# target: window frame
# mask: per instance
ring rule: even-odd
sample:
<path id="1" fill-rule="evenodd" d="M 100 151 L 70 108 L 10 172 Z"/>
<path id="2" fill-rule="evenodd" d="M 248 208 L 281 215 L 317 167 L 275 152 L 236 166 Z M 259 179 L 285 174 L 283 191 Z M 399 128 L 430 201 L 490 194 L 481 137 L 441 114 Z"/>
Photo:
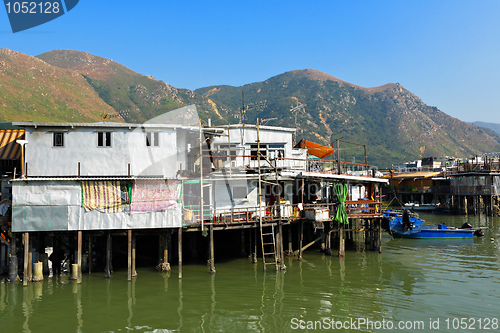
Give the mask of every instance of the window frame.
<path id="1" fill-rule="evenodd" d="M 146 132 L 145 133 L 145 143 L 146 147 L 160 147 L 160 132 L 158 131 L 148 131 Z"/>
<path id="2" fill-rule="evenodd" d="M 97 148 L 112 148 L 113 139 L 112 136 L 113 131 L 96 131 L 97 135 L 96 140 L 97 141 L 96 144 Z M 102 145 L 98 144 L 101 142 L 99 141 L 102 141 Z M 101 140 L 100 137 L 100 136 L 102 136 Z M 108 138 L 107 138 L 109 135 L 109 141 Z"/>
<path id="3" fill-rule="evenodd" d="M 52 147 L 55 148 L 64 148 L 65 146 L 64 133 L 66 132 L 62 131 L 55 131 L 53 132 L 52 133 Z M 60 134 L 61 140 L 61 144 L 56 144 L 56 136 L 59 136 Z"/>

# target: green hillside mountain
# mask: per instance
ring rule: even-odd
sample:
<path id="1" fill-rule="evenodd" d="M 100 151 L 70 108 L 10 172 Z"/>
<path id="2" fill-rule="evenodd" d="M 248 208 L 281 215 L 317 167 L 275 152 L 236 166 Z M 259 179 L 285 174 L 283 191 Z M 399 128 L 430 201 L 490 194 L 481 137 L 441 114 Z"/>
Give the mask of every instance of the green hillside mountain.
<path id="1" fill-rule="evenodd" d="M 102 113 L 117 116 L 116 111 L 111 106 L 104 102 L 83 77 L 76 72 L 53 66 L 37 58 L 6 49 L 0 49 L 0 121 L 10 122 L 15 121 L 45 121 L 68 122 L 93 122 L 102 120 Z M 120 117 L 116 117 L 116 121 L 124 121 Z"/>
<path id="2" fill-rule="evenodd" d="M 142 123 L 166 112 L 195 103 L 205 119 L 211 116 L 216 116 L 209 102 L 200 98 L 190 90 L 175 88 L 165 82 L 157 80 L 154 77 L 140 74 L 114 61 L 84 52 L 69 50 L 55 50 L 41 54 L 36 57 L 49 64 L 74 71 L 82 75 L 103 100 L 121 115 L 127 122 L 136 123 Z"/>
<path id="3" fill-rule="evenodd" d="M 0 49 L 0 121 L 19 121 L 90 122 L 107 120 L 140 123 L 182 106 L 196 104 L 200 118 L 206 124 L 210 117 L 212 125 L 239 123 L 241 118 L 242 90 L 246 106 L 266 100 L 264 107 L 247 109 L 245 123 L 255 124 L 258 117 L 266 125 L 297 127 L 297 140 L 306 139 L 328 145 L 336 139 L 367 145 L 368 163 L 384 167 L 394 163 L 431 156 L 448 155 L 462 157 L 500 150 L 500 137 L 490 130 L 482 129 L 449 116 L 434 107 L 427 106 L 416 96 L 396 82 L 373 88 L 360 87 L 313 69 L 296 70 L 272 77 L 265 81 L 248 84 L 242 87 L 222 86 L 211 86 L 193 91 L 176 88 L 155 78 L 137 73 L 114 61 L 83 52 L 68 50 L 55 50 L 33 57 L 13 51 Z M 343 142 L 341 146 L 344 157 L 349 161 L 364 162 L 364 150 L 362 146 Z M 293 115 L 289 110 L 300 103 L 307 105 Z"/>
<path id="4" fill-rule="evenodd" d="M 241 92 L 244 91 L 245 101 L 252 102 L 267 100 L 267 107 L 261 110 L 250 109 L 247 113 L 247 123 L 255 123 L 256 118 L 274 119 L 265 124 L 291 127 L 295 126 L 295 115 L 288 111 L 298 103 L 307 104 L 304 111 L 297 112 L 297 122 L 298 136 L 328 145 L 337 138 L 341 138 L 345 141 L 368 145 L 369 163 L 385 166 L 406 160 L 432 156 L 446 155 L 460 157 L 498 150 L 500 145 L 494 138 L 475 126 L 449 116 L 436 108 L 426 105 L 416 96 L 397 83 L 391 83 L 379 87 L 367 88 L 354 85 L 313 69 L 305 69 L 288 72 L 271 78 L 265 81 L 249 84 L 242 87 L 216 86 L 199 89 L 195 91 L 216 103 L 221 115 L 234 121 L 241 106 Z M 353 147 L 349 150 L 357 161 L 364 161 L 363 150 Z M 344 145 L 347 149 L 353 145 Z"/>

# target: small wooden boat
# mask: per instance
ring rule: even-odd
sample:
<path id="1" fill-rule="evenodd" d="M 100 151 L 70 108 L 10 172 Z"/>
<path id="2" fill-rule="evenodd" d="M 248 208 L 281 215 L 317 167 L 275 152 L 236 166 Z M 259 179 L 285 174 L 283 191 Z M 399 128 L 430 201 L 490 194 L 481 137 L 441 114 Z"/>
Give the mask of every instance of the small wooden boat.
<path id="1" fill-rule="evenodd" d="M 469 223 L 465 223 L 461 228 L 453 227 L 449 227 L 444 224 L 441 224 L 437 226 L 423 226 L 424 220 L 412 215 L 406 210 L 403 213 L 395 211 L 388 211 L 384 212 L 384 229 L 396 237 L 424 239 L 436 238 L 449 239 L 453 238 L 457 239 L 464 238 L 471 238 L 475 235 L 478 236 L 483 236 L 481 229 L 474 229 Z"/>
<path id="2" fill-rule="evenodd" d="M 433 203 L 427 204 L 410 203 L 406 203 L 405 206 L 405 208 L 410 209 L 414 211 L 434 211 L 439 205 Z"/>

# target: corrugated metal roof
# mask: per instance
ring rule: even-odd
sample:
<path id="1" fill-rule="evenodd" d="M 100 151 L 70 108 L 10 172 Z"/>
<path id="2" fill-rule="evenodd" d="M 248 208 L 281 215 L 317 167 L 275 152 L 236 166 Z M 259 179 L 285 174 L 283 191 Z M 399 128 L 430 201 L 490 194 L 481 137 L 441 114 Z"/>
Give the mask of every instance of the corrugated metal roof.
<path id="1" fill-rule="evenodd" d="M 0 159 L 21 159 L 21 146 L 14 141 L 20 138 L 24 138 L 25 130 L 23 129 L 10 129 L 6 130 L 0 130 Z"/>
<path id="2" fill-rule="evenodd" d="M 402 173 L 398 174 L 386 175 L 383 177 L 388 178 L 399 179 L 418 178 L 427 178 L 434 177 L 440 174 L 442 172 L 426 172 L 422 171 L 420 172 Z"/>

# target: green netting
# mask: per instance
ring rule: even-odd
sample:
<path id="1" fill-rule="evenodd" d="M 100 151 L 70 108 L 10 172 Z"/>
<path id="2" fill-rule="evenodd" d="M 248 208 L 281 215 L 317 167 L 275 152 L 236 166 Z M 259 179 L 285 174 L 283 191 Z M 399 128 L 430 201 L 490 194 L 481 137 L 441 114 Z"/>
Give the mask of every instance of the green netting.
<path id="1" fill-rule="evenodd" d="M 345 182 L 340 184 L 335 184 L 334 187 L 334 191 L 337 197 L 339 203 L 336 214 L 334 218 L 334 220 L 338 222 L 338 223 L 347 224 L 349 223 L 348 220 L 346 208 L 345 203 L 347 198 L 348 192 L 348 186 Z"/>

